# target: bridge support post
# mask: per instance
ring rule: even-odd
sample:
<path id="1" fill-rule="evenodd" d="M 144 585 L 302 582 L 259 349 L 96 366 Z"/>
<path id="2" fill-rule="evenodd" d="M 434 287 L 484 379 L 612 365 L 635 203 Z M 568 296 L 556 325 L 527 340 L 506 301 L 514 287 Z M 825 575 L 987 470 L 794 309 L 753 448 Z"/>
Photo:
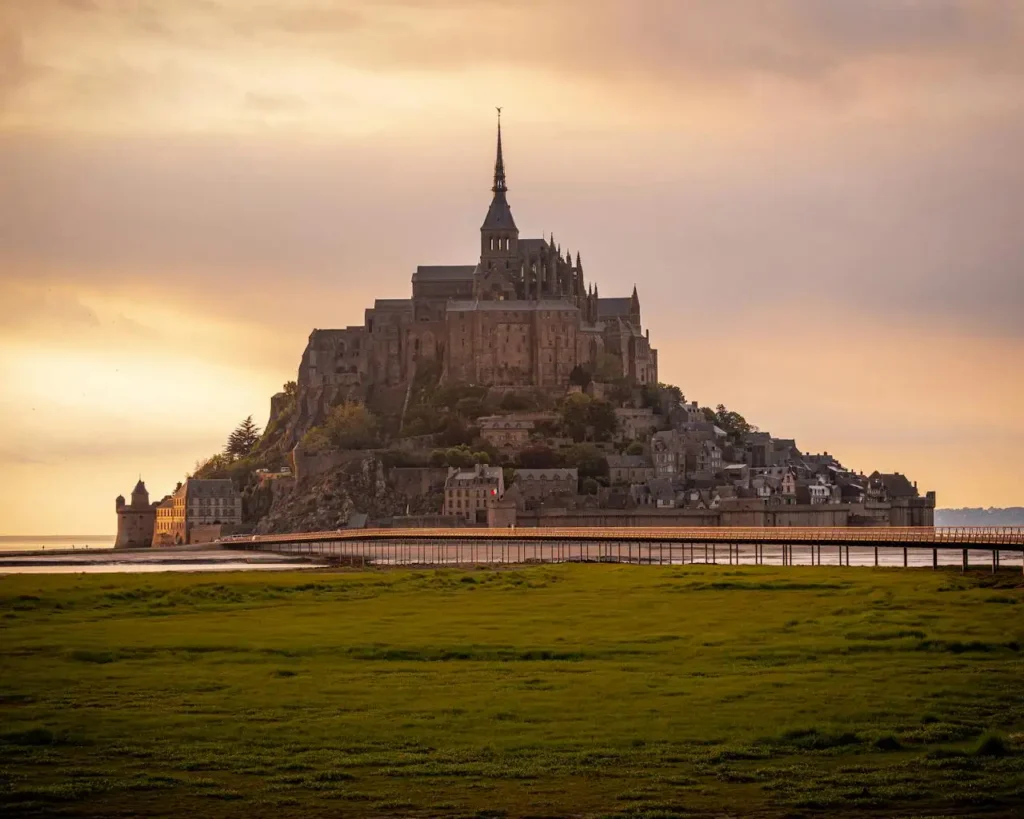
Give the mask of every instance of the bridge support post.
<path id="1" fill-rule="evenodd" d="M 998 564 L 997 550 L 993 548 L 992 555 L 992 559 L 991 570 L 993 574 L 996 572 Z"/>
<path id="2" fill-rule="evenodd" d="M 908 563 L 908 547 L 904 546 L 903 551 L 903 567 L 907 569 Z"/>
<path id="3" fill-rule="evenodd" d="M 964 549 L 962 553 L 962 572 L 967 572 L 969 568 L 969 563 L 968 550 Z"/>
<path id="4" fill-rule="evenodd" d="M 933 548 L 933 553 L 932 558 L 933 556 L 932 566 L 933 570 L 937 570 L 938 566 L 938 552 L 937 548 Z"/>

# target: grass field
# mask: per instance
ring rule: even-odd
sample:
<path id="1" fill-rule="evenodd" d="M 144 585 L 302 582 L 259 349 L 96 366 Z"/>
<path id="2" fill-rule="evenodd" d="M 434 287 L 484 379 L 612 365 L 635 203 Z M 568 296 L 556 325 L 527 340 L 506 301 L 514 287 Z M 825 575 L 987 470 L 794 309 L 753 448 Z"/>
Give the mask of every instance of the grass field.
<path id="1" fill-rule="evenodd" d="M 1024 586 L 1018 574 L 968 575 L 932 571 L 570 565 L 510 570 L 380 571 L 288 574 L 15 576 L 0 578 L 0 809 L 3 815 L 386 816 L 581 816 L 1022 815 L 1024 803 Z"/>

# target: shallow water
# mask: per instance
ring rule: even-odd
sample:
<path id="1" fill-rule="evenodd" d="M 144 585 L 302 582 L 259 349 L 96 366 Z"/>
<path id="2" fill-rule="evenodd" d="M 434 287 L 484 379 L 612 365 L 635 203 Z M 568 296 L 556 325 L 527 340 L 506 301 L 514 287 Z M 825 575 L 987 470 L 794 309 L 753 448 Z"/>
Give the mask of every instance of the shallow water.
<path id="1" fill-rule="evenodd" d="M 35 574 L 122 573 L 253 571 L 275 571 L 316 568 L 318 564 L 304 563 L 250 563 L 242 562 L 208 563 L 98 563 L 90 565 L 65 565 L 57 564 L 26 566 L 5 566 L 0 563 L 0 574 Z"/>
<path id="2" fill-rule="evenodd" d="M 13 551 L 88 550 L 112 550 L 115 539 L 115 535 L 70 535 L 48 536 L 20 536 L 0 536 L 0 553 Z"/>

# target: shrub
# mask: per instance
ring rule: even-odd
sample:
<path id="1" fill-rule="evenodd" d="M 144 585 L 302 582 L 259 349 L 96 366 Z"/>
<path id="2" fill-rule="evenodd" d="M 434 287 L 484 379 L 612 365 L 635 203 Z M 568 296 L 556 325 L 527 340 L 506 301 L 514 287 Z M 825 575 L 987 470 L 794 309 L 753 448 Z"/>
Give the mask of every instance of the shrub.
<path id="1" fill-rule="evenodd" d="M 1009 755 L 1010 751 L 1007 741 L 1001 734 L 992 732 L 984 734 L 974 752 L 974 756 L 989 757 L 1001 757 Z"/>

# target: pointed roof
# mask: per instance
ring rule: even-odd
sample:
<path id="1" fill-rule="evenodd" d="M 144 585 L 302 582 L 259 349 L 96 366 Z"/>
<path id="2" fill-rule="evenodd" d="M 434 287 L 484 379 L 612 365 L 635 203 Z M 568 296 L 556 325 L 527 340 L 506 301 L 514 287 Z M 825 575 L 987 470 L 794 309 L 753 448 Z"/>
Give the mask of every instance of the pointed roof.
<path id="1" fill-rule="evenodd" d="M 497 142 L 497 148 L 492 191 L 496 193 L 507 191 L 507 188 L 503 158 L 501 135 L 501 125 L 500 121 L 501 109 L 498 107 Z"/>
<path id="2" fill-rule="evenodd" d="M 500 117 L 501 110 L 499 107 L 498 112 L 497 147 L 492 190 L 494 195 L 483 224 L 480 230 L 518 231 L 506 198 L 507 187 L 502 149 Z"/>
<path id="3" fill-rule="evenodd" d="M 140 478 L 137 483 L 133 490 L 133 494 L 142 492 L 143 493 L 148 492 L 142 479 Z"/>

